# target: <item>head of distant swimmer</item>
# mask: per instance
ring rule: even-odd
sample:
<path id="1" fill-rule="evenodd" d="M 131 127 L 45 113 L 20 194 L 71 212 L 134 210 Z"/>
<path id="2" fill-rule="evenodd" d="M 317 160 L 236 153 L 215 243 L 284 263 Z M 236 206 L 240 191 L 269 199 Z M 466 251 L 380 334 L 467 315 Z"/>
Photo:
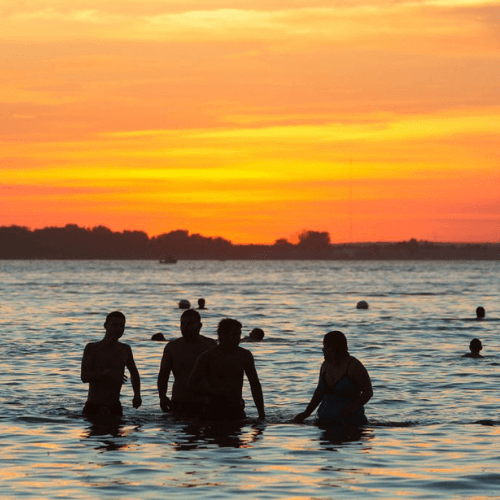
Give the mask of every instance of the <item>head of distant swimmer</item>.
<path id="1" fill-rule="evenodd" d="M 106 331 L 106 336 L 112 336 L 117 338 L 121 338 L 124 332 L 126 320 L 125 316 L 122 312 L 118 311 L 113 311 L 107 315 L 104 323 L 104 327 Z"/>
<path id="2" fill-rule="evenodd" d="M 258 328 L 255 328 L 250 332 L 249 337 L 253 340 L 261 341 L 264 337 L 264 332 L 262 329 Z"/>
<path id="3" fill-rule="evenodd" d="M 331 331 L 326 334 L 323 339 L 323 351 L 325 360 L 331 359 L 333 357 L 342 357 L 348 354 L 348 347 L 347 340 L 344 334 L 340 331 Z"/>
<path id="4" fill-rule="evenodd" d="M 470 348 L 471 352 L 480 352 L 482 349 L 482 344 L 480 340 L 476 338 L 470 342 Z"/>
<path id="5" fill-rule="evenodd" d="M 476 312 L 477 318 L 481 319 L 485 317 L 485 311 L 484 307 L 480 306 L 478 308 L 477 306 Z"/>
<path id="6" fill-rule="evenodd" d="M 204 309 L 205 305 L 205 299 L 201 298 L 199 299 L 198 300 L 198 306 L 200 309 Z"/>

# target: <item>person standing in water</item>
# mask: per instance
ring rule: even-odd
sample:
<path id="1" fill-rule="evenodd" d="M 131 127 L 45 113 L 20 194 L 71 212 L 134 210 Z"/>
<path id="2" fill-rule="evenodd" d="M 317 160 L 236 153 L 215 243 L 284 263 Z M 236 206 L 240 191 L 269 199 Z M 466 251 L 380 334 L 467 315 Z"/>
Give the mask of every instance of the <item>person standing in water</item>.
<path id="1" fill-rule="evenodd" d="M 304 412 L 298 414 L 294 419 L 293 423 L 301 423 L 312 414 L 315 409 L 319 406 L 317 414 L 317 424 L 322 425 L 351 425 L 358 426 L 368 423 L 364 411 L 364 405 L 370 400 L 373 395 L 372 385 L 368 372 L 361 362 L 349 354 L 345 335 L 339 331 L 331 331 L 324 336 L 323 345 L 324 361 L 320 370 L 319 382 L 310 402 Z"/>
<path id="2" fill-rule="evenodd" d="M 245 419 L 244 402 L 242 398 L 243 382 L 244 374 L 249 381 L 252 395 L 260 420 L 265 420 L 264 400 L 261 386 L 256 369 L 253 356 L 250 351 L 239 346 L 241 335 L 242 324 L 234 319 L 227 318 L 220 321 L 217 329 L 219 344 L 203 353 L 198 359 L 189 380 L 188 385 L 193 389 L 207 396 L 208 402 L 201 417 L 210 420 L 223 420 L 228 421 Z"/>
<path id="3" fill-rule="evenodd" d="M 202 327 L 200 314 L 195 309 L 188 309 L 181 314 L 180 327 L 182 337 L 168 342 L 164 349 L 157 381 L 157 387 L 160 400 L 160 407 L 165 412 L 171 411 L 191 416 L 199 416 L 204 408 L 205 399 L 199 395 L 194 393 L 187 388 L 188 379 L 199 355 L 215 345 L 217 341 L 199 334 Z M 175 375 L 172 390 L 172 400 L 167 396 L 168 384 L 171 372 Z"/>
<path id="4" fill-rule="evenodd" d="M 124 334 L 126 318 L 124 314 L 116 310 L 107 315 L 104 326 L 106 332 L 104 338 L 99 342 L 87 344 L 84 351 L 81 367 L 81 382 L 89 384 L 88 398 L 83 410 L 85 415 L 105 415 L 122 416 L 122 406 L 120 402 L 120 394 L 122 385 L 126 380 L 125 367 L 129 370 L 134 395 L 132 403 L 134 408 L 139 408 L 142 403 L 140 387 L 140 376 L 134 361 L 131 347 L 118 341 Z"/>
<path id="5" fill-rule="evenodd" d="M 483 356 L 479 353 L 482 349 L 482 341 L 476 338 L 471 341 L 469 346 L 470 350 L 470 352 L 463 355 L 462 357 L 479 358 L 483 358 Z"/>

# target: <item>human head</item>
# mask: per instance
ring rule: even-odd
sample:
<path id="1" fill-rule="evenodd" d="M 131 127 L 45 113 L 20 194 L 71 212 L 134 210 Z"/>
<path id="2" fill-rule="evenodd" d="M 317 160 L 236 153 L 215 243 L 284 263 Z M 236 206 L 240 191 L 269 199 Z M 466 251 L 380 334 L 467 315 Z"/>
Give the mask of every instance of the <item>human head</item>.
<path id="1" fill-rule="evenodd" d="M 118 311 L 111 311 L 106 317 L 105 324 L 113 318 L 119 318 L 125 321 L 125 316 L 122 312 Z"/>
<path id="2" fill-rule="evenodd" d="M 106 331 L 106 335 L 112 335 L 118 339 L 122 336 L 124 332 L 126 319 L 124 314 L 119 311 L 113 311 L 107 315 L 104 323 L 104 327 Z"/>
<path id="3" fill-rule="evenodd" d="M 485 311 L 484 307 L 480 306 L 476 308 L 476 314 L 478 319 L 483 319 L 485 316 Z"/>
<path id="4" fill-rule="evenodd" d="M 241 338 L 241 334 L 242 324 L 238 321 L 234 319 L 226 318 L 219 322 L 217 329 L 218 336 L 221 346 L 233 347 L 237 347 L 239 343 Z"/>
<path id="5" fill-rule="evenodd" d="M 200 314 L 196 310 L 192 309 L 188 309 L 182 313 L 180 320 L 180 325 L 181 333 L 183 337 L 189 340 L 195 339 L 198 336 L 202 326 Z"/>
<path id="6" fill-rule="evenodd" d="M 179 305 L 179 309 L 188 309 L 192 306 L 191 305 L 189 301 L 190 300 L 185 299 L 181 299 L 179 302 L 178 307 Z"/>
<path id="7" fill-rule="evenodd" d="M 482 344 L 480 340 L 476 338 L 470 342 L 470 348 L 471 352 L 478 352 L 482 350 Z"/>
<path id="8" fill-rule="evenodd" d="M 348 354 L 348 349 L 347 340 L 344 334 L 340 331 L 331 331 L 324 335 L 323 342 L 324 352 L 327 350 L 331 352 L 334 352 L 336 356 L 342 356 Z"/>
<path id="9" fill-rule="evenodd" d="M 204 298 L 200 298 L 199 300 L 198 298 L 198 305 L 199 309 L 204 309 L 205 307 L 205 300 Z"/>
<path id="10" fill-rule="evenodd" d="M 249 335 L 250 339 L 258 341 L 261 341 L 264 337 L 264 332 L 262 329 L 258 328 L 254 328 L 250 333 Z"/>

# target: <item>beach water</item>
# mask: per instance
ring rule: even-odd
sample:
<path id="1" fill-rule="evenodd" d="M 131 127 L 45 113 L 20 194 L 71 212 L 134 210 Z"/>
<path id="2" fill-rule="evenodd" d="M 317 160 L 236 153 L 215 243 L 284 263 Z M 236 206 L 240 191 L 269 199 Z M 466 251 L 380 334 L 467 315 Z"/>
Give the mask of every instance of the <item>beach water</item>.
<path id="1" fill-rule="evenodd" d="M 154 261 L 0 261 L 0 386 L 0 495 L 2 499 L 174 498 L 243 499 L 412 498 L 425 499 L 500 498 L 500 423 L 499 408 L 500 340 L 500 262 L 328 261 L 180 261 L 174 265 L 162 265 Z M 244 391 L 248 421 L 233 425 L 180 420 L 160 411 L 155 383 L 165 343 L 150 341 L 151 335 L 161 331 L 168 340 L 180 336 L 178 300 L 187 298 L 194 306 L 200 296 L 206 299 L 207 310 L 202 312 L 203 334 L 214 337 L 218 320 L 229 316 L 242 321 L 244 335 L 257 326 L 266 331 L 263 343 L 241 344 L 252 351 L 264 392 L 267 422 L 259 423 L 247 382 Z M 311 416 L 302 426 L 289 423 L 307 405 L 316 385 L 322 357 L 322 335 L 337 328 L 347 335 L 350 352 L 365 364 L 373 380 L 374 396 L 365 409 L 370 424 L 356 432 L 319 429 Z M 134 411 L 130 383 L 122 387 L 123 418 L 115 423 L 92 424 L 81 415 L 88 387 L 80 381 L 80 358 L 86 343 L 102 339 L 105 313 L 118 309 L 128 317 L 123 341 L 131 345 L 141 375 L 143 406 Z M 484 359 L 461 358 L 473 337 L 482 339 Z M 481 304 L 486 310 L 486 320 L 475 320 L 475 308 Z M 360 299 L 369 302 L 369 310 L 355 309 Z"/>

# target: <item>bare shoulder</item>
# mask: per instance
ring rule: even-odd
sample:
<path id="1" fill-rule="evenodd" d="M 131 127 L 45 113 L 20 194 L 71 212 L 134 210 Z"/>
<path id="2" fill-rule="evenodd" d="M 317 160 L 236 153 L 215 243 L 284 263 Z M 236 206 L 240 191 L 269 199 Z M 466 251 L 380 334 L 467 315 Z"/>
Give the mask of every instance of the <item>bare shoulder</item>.
<path id="1" fill-rule="evenodd" d="M 217 345 L 217 341 L 215 339 L 201 335 L 198 337 L 206 344 L 210 346 L 215 346 Z"/>
<path id="2" fill-rule="evenodd" d="M 84 353 L 89 354 L 95 351 L 98 344 L 99 343 L 93 342 L 89 343 L 87 343 L 84 350 Z"/>
<path id="3" fill-rule="evenodd" d="M 352 356 L 351 355 L 351 359 L 350 364 L 352 368 L 357 369 L 364 369 L 364 366 L 362 362 L 358 359 Z"/>
<path id="4" fill-rule="evenodd" d="M 197 359 L 197 363 L 205 363 L 209 362 L 213 359 L 218 357 L 220 355 L 219 351 L 220 351 L 218 346 L 216 343 L 215 345 L 211 345 L 208 349 L 204 350 L 198 357 Z"/>
<path id="5" fill-rule="evenodd" d="M 351 361 L 349 366 L 348 371 L 352 376 L 362 376 L 364 377 L 369 376 L 367 370 L 361 361 L 356 358 L 351 356 Z"/>
<path id="6" fill-rule="evenodd" d="M 121 351 L 127 355 L 132 355 L 132 349 L 130 345 L 120 342 L 118 342 L 118 347 Z"/>
<path id="7" fill-rule="evenodd" d="M 172 340 L 168 341 L 166 345 L 165 344 L 164 352 L 173 351 L 177 349 L 180 344 L 182 345 L 181 341 L 183 340 L 182 337 Z"/>
<path id="8" fill-rule="evenodd" d="M 253 353 L 252 355 L 251 351 L 245 348 L 243 348 L 239 346 L 237 351 L 237 355 L 240 357 L 246 361 L 244 362 L 253 362 L 254 360 Z"/>

